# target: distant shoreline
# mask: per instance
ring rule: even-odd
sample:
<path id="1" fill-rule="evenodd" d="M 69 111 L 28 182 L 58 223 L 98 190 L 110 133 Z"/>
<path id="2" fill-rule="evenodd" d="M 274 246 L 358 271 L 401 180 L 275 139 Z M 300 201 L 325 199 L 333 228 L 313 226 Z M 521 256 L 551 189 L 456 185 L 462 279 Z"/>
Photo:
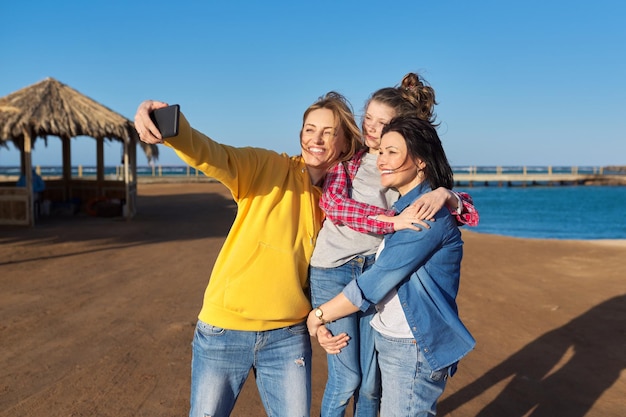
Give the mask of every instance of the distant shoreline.
<path id="1" fill-rule="evenodd" d="M 191 183 L 218 182 L 214 179 L 203 175 L 197 176 L 175 175 L 156 176 L 146 175 L 137 175 L 137 184 L 175 183 Z M 590 178 L 579 184 L 564 184 L 574 186 L 626 186 L 626 176 L 605 176 L 607 177 Z M 484 185 L 479 181 L 475 181 L 472 185 L 465 182 L 456 184 L 456 187 L 464 187 L 469 188 L 486 186 L 491 187 L 509 186 L 516 187 L 525 186 L 529 187 L 546 186 L 561 186 L 563 185 L 535 184 L 522 185 L 518 184 L 508 185 L 500 185 L 496 184 Z M 0 175 L 0 182 L 17 182 L 19 176 L 9 175 Z M 43 175 L 43 180 L 56 179 L 61 179 L 57 176 L 47 176 Z M 81 179 L 95 179 L 92 175 L 85 177 L 81 177 Z"/>
<path id="2" fill-rule="evenodd" d="M 626 165 L 587 166 L 583 165 L 458 165 L 452 167 L 456 187 L 521 187 L 578 185 L 605 186 L 626 186 Z M 138 183 L 150 183 L 211 182 L 215 181 L 196 169 L 182 163 L 178 165 L 137 165 L 135 174 Z M 97 166 L 79 164 L 71 167 L 71 178 L 95 180 L 97 171 Z M 62 179 L 63 171 L 61 166 L 34 165 L 34 169 L 46 180 L 56 181 Z M 19 180 L 20 166 L 0 166 L 0 182 L 10 182 Z M 109 180 L 122 180 L 123 166 L 104 166 L 104 179 Z"/>
<path id="3" fill-rule="evenodd" d="M 501 234 L 481 232 L 466 227 L 462 228 L 462 234 L 472 234 L 484 236 L 491 236 L 509 239 L 513 239 L 523 241 L 563 242 L 588 243 L 596 245 L 619 248 L 626 248 L 626 239 L 574 239 L 570 238 L 564 239 L 540 237 L 527 237 L 513 236 Z"/>

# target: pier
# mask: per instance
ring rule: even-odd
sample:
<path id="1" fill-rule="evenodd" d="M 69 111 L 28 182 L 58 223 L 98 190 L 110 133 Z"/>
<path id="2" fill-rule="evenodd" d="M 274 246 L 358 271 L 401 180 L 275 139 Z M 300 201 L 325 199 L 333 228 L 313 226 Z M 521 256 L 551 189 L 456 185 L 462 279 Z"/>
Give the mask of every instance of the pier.
<path id="1" fill-rule="evenodd" d="M 499 166 L 497 167 L 469 167 L 463 171 L 455 170 L 454 179 L 456 186 L 534 186 L 575 185 L 626 185 L 626 172 L 620 171 L 607 171 L 602 168 L 592 167 L 581 168 L 577 167 L 507 167 Z"/>
<path id="2" fill-rule="evenodd" d="M 571 185 L 626 185 L 626 166 L 587 167 L 571 166 L 453 166 L 455 186 L 460 187 L 487 186 L 548 186 Z M 190 181 L 196 182 L 215 181 L 199 171 L 185 165 L 177 166 L 167 166 L 155 165 L 137 167 L 137 179 L 138 183 L 157 182 Z M 71 178 L 96 180 L 96 168 L 79 166 L 72 167 Z M 4 182 L 13 187 L 18 178 L 19 167 L 12 167 L 6 168 L 0 167 L 0 183 Z M 36 166 L 36 172 L 43 177 L 45 181 L 57 180 L 62 176 L 61 167 L 46 167 Z M 105 179 L 121 179 L 122 172 L 121 167 L 117 166 L 105 167 Z"/>

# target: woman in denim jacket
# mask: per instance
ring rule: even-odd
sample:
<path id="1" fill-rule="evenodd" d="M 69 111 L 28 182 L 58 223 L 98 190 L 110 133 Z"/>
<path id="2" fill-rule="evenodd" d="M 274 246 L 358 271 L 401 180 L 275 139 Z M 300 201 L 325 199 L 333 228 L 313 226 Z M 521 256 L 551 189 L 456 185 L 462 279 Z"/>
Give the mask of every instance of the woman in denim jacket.
<path id="1" fill-rule="evenodd" d="M 315 336 L 319 327 L 327 323 L 376 304 L 376 311 L 370 325 L 375 329 L 375 345 L 381 372 L 382 390 L 381 415 L 395 415 L 400 410 L 407 415 L 418 416 L 435 415 L 436 403 L 443 392 L 447 378 L 455 372 L 458 361 L 474 347 L 475 341 L 459 318 L 455 300 L 458 293 L 463 244 L 455 219 L 445 207 L 437 212 L 429 228 L 418 232 L 406 229 L 385 236 L 378 258 L 372 267 L 345 287 L 342 293 L 312 311 L 307 322 L 310 335 Z M 453 175 L 437 133 L 431 123 L 415 118 L 397 118 L 384 128 L 377 165 L 381 173 L 381 185 L 397 189 L 401 196 L 394 206 L 396 212 L 401 212 L 423 194 L 439 187 L 453 188 Z"/>

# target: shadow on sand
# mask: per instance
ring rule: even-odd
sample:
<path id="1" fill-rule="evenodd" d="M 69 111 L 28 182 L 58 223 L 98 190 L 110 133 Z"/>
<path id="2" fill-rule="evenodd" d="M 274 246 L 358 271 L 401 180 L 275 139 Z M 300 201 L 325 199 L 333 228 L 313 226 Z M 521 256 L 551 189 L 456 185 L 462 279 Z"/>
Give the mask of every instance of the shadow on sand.
<path id="1" fill-rule="evenodd" d="M 442 416 L 453 411 L 507 378 L 512 378 L 501 393 L 478 413 L 476 417 L 522 417 L 583 417 L 606 390 L 616 382 L 626 365 L 626 295 L 620 295 L 603 302 L 561 327 L 546 333 L 517 352 L 475 381 L 446 398 L 437 407 Z M 612 363 L 607 368 L 600 368 L 597 363 Z M 599 356 L 610 360 L 598 361 Z"/>
<path id="2" fill-rule="evenodd" d="M 137 204 L 139 208 L 137 215 L 131 220 L 127 221 L 121 217 L 107 218 L 92 217 L 85 214 L 69 217 L 54 217 L 42 219 L 34 228 L 0 226 L 0 244 L 50 245 L 50 255 L 45 258 L 52 258 L 104 250 L 120 249 L 143 244 L 220 237 L 226 237 L 237 211 L 236 205 L 232 200 L 219 193 L 191 193 L 175 195 L 139 196 Z M 86 244 L 81 251 L 69 254 L 64 251 L 58 251 L 53 248 L 61 248 L 63 243 L 73 243 L 80 242 Z M 17 259 L 0 259 L 0 264 L 26 262 L 43 258 L 31 259 L 26 255 Z M 95 248 L 88 243 L 92 241 L 104 242 L 108 243 Z"/>

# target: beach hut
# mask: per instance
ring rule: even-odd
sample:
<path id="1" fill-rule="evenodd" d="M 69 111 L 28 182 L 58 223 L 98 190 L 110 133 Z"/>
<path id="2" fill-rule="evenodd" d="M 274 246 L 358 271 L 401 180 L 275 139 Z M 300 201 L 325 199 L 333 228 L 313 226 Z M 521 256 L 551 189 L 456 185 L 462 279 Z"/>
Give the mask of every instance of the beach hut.
<path id="1" fill-rule="evenodd" d="M 51 77 L 0 98 L 0 146 L 7 146 L 10 140 L 20 151 L 20 169 L 25 178 L 26 187 L 16 187 L 16 182 L 0 181 L 0 224 L 34 225 L 37 205 L 33 191 L 32 151 L 35 141 L 42 140 L 47 144 L 48 136 L 57 136 L 62 142 L 62 175 L 58 178 L 47 178 L 42 200 L 53 203 L 64 204 L 71 202 L 93 211 L 96 203 L 107 201 L 119 202 L 123 216 L 130 220 L 136 212 L 136 147 L 140 145 L 150 161 L 159 156 L 156 146 L 147 145 L 139 141 L 134 125 L 130 120 L 68 86 Z M 72 177 L 71 150 L 71 138 L 78 137 L 96 138 L 97 173 L 95 178 Z M 117 179 L 104 178 L 104 140 L 120 141 L 123 145 L 122 170 Z"/>

